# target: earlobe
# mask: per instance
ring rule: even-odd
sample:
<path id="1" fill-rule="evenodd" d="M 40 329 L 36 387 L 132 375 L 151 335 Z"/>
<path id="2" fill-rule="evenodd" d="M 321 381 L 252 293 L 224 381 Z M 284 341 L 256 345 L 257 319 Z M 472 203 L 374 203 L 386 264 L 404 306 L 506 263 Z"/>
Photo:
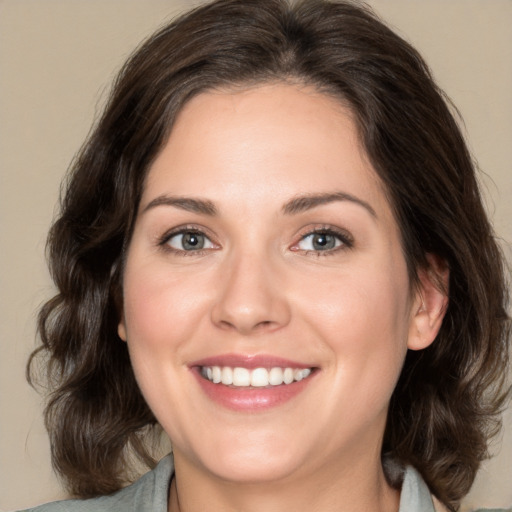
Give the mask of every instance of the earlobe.
<path id="1" fill-rule="evenodd" d="M 122 315 L 118 325 L 118 330 L 117 328 L 118 335 L 122 340 L 126 342 L 127 340 L 126 330 L 124 318 L 124 315 Z"/>
<path id="2" fill-rule="evenodd" d="M 120 339 L 125 342 L 127 341 L 127 337 L 124 312 L 123 295 L 122 287 L 119 279 L 115 279 L 116 284 L 112 290 L 112 294 L 114 301 L 115 307 L 117 311 L 119 319 L 117 329 L 117 333 Z M 112 276 L 115 276 L 117 273 L 117 266 L 112 268 Z"/>
<path id="3" fill-rule="evenodd" d="M 412 350 L 420 350 L 429 346 L 435 339 L 440 329 L 448 306 L 449 270 L 445 262 L 435 255 L 428 253 L 427 258 L 429 264 L 428 268 L 422 268 L 418 270 L 419 285 L 415 295 L 413 307 L 408 342 L 408 348 Z"/>

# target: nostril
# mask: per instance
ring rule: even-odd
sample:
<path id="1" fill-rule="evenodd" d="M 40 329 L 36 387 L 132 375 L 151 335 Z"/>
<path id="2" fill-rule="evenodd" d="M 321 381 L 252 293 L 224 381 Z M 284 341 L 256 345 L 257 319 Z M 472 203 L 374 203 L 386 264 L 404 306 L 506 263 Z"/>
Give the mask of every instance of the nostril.
<path id="1" fill-rule="evenodd" d="M 273 322 L 266 320 L 268 321 L 262 321 L 255 325 L 254 329 L 260 329 L 265 328 L 271 325 L 272 323 Z"/>
<path id="2" fill-rule="evenodd" d="M 250 329 L 251 330 L 256 331 L 254 330 L 259 330 L 267 328 L 273 324 L 273 322 L 269 320 L 265 320 L 267 321 L 261 321 L 253 325 Z M 237 326 L 235 324 L 225 320 L 221 320 L 220 323 L 221 326 L 226 329 L 237 329 Z"/>
<path id="3" fill-rule="evenodd" d="M 223 320 L 222 319 L 219 323 L 219 326 L 222 328 L 227 330 L 236 329 L 235 325 L 227 321 Z"/>

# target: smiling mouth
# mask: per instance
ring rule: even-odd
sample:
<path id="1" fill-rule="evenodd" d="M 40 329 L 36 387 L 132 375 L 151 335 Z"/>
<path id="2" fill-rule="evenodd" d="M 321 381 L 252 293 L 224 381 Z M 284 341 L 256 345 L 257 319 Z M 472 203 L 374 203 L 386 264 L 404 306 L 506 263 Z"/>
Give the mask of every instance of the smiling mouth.
<path id="1" fill-rule="evenodd" d="M 269 387 L 292 384 L 294 382 L 298 382 L 309 377 L 312 372 L 313 368 L 300 368 L 284 367 L 258 368 L 250 369 L 242 367 L 218 366 L 201 366 L 200 373 L 203 378 L 215 384 L 221 384 L 227 386 L 239 388 L 256 388 Z"/>

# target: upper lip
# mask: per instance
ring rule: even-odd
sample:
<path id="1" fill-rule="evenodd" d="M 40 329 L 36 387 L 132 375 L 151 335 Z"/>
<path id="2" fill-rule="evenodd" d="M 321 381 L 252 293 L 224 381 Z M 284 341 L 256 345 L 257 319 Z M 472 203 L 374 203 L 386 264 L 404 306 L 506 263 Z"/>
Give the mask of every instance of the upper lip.
<path id="1" fill-rule="evenodd" d="M 272 355 L 260 354 L 253 355 L 237 354 L 226 354 L 208 357 L 194 362 L 189 366 L 194 367 L 208 367 L 212 366 L 227 367 L 240 367 L 249 369 L 260 368 L 266 368 L 279 367 L 286 368 L 288 367 L 301 369 L 312 368 L 312 365 Z"/>

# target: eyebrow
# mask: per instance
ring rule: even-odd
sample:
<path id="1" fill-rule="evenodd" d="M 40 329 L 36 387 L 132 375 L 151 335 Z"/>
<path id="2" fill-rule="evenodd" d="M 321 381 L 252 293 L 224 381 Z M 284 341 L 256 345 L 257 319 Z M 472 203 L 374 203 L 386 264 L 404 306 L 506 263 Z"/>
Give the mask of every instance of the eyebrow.
<path id="1" fill-rule="evenodd" d="M 294 215 L 303 212 L 321 205 L 339 201 L 348 201 L 356 204 L 364 208 L 370 213 L 372 217 L 377 218 L 377 214 L 370 204 L 350 194 L 342 192 L 329 193 L 311 194 L 295 197 L 283 205 L 282 210 L 283 214 L 288 215 Z M 142 212 L 144 213 L 158 206 L 172 206 L 183 210 L 210 216 L 215 216 L 219 213 L 213 202 L 209 200 L 185 197 L 162 195 L 154 199 L 146 205 Z"/>
<path id="2" fill-rule="evenodd" d="M 216 216 L 218 212 L 212 201 L 193 198 L 162 195 L 154 199 L 143 209 L 142 214 L 153 208 L 164 205 L 167 206 L 173 206 L 183 210 L 210 216 Z"/>
<path id="3" fill-rule="evenodd" d="M 356 204 L 364 208 L 370 213 L 372 217 L 377 218 L 377 214 L 371 205 L 365 201 L 357 197 L 347 193 L 341 192 L 330 193 L 310 194 L 293 198 L 284 205 L 282 209 L 283 213 L 287 215 L 292 215 L 300 213 L 324 204 L 340 201 L 348 201 Z"/>

